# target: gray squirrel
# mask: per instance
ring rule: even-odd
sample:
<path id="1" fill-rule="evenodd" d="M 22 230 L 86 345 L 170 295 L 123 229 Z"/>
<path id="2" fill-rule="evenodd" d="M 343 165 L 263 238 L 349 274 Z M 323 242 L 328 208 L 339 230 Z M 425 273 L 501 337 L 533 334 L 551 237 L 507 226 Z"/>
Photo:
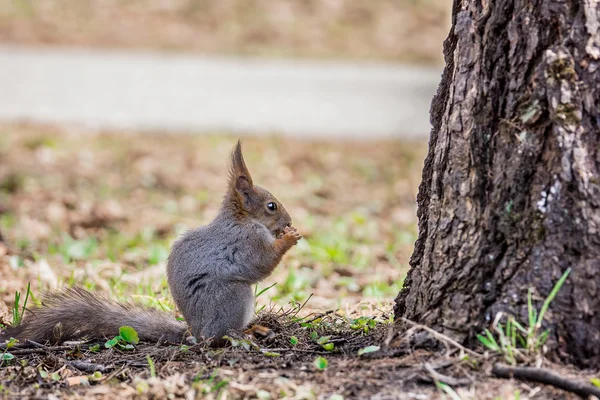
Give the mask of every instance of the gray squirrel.
<path id="1" fill-rule="evenodd" d="M 195 337 L 213 338 L 213 343 L 222 343 L 222 337 L 227 334 L 241 334 L 254 316 L 254 304 L 253 285 L 269 276 L 279 263 L 283 255 L 302 238 L 292 224 L 291 218 L 280 202 L 266 190 L 254 184 L 243 157 L 239 140 L 232 153 L 228 187 L 217 217 L 209 224 L 187 232 L 172 245 L 167 265 L 168 284 L 174 300 L 188 324 L 180 322 L 165 312 L 132 304 L 114 302 L 77 287 L 51 293 L 46 296 L 42 306 L 27 311 L 23 321 L 18 327 L 10 327 L 0 337 L 0 341 L 12 338 L 56 343 L 81 338 L 107 338 L 115 336 L 121 326 L 131 326 L 137 331 L 140 339 L 153 342 L 164 341 L 180 344 L 190 333 Z M 265 328 L 257 327 L 259 332 Z"/>

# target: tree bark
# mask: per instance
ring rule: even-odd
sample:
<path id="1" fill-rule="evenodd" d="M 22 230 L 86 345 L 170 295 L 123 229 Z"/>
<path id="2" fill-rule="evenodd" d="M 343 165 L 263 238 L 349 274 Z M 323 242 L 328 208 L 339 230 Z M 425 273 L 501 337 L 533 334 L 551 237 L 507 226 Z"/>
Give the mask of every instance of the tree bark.
<path id="1" fill-rule="evenodd" d="M 538 308 L 566 268 L 573 270 L 547 313 L 543 326 L 551 329 L 549 346 L 553 353 L 583 366 L 600 366 L 600 0 L 454 0 L 452 29 L 443 47 L 446 65 L 439 88 L 431 107 L 432 132 L 418 196 L 419 233 L 405 285 L 396 299 L 395 314 L 430 326 L 456 339 L 473 343 L 474 334 L 488 327 L 500 310 L 513 315 L 520 321 L 527 322 L 527 290 L 534 287 L 534 306 Z"/>

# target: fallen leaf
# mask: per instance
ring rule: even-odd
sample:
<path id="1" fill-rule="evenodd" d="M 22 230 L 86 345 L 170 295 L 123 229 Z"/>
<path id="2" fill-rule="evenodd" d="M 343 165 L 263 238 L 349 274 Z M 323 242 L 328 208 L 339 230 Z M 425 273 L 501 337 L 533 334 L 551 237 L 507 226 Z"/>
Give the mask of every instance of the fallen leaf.
<path id="1" fill-rule="evenodd" d="M 87 376 L 74 376 L 66 379 L 67 384 L 70 386 L 78 386 L 85 385 L 85 386 L 89 385 L 89 380 Z"/>

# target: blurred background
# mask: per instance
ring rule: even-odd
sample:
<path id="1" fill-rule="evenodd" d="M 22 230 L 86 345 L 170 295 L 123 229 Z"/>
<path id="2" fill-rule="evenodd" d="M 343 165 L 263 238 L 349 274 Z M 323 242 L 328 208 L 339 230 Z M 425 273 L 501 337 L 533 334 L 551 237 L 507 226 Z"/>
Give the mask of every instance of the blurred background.
<path id="1" fill-rule="evenodd" d="M 246 159 L 255 181 L 275 194 L 287 208 L 305 239 L 286 257 L 274 275 L 258 289 L 274 285 L 258 298 L 259 304 L 303 302 L 313 293 L 306 310 L 338 308 L 347 314 L 386 310 L 402 285 L 416 234 L 416 195 L 430 127 L 428 110 L 442 72 L 442 43 L 450 27 L 450 1 L 439 0 L 0 0 L 0 277 L 0 298 L 8 303 L 31 282 L 34 296 L 63 284 L 80 284 L 118 298 L 130 298 L 172 309 L 163 269 L 171 241 L 185 230 L 208 222 L 216 215 L 226 183 L 228 155 L 237 137 L 242 137 Z"/>

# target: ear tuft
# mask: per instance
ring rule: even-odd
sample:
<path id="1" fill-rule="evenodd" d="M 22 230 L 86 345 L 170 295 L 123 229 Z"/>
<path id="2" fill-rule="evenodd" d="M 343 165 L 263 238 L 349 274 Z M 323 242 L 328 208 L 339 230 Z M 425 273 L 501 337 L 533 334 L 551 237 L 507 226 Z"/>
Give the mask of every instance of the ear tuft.
<path id="1" fill-rule="evenodd" d="M 246 165 L 243 156 L 241 147 L 241 143 L 239 139 L 233 151 L 231 156 L 230 177 L 230 186 L 236 190 L 241 191 L 248 190 L 253 188 L 253 183 L 252 178 Z"/>

